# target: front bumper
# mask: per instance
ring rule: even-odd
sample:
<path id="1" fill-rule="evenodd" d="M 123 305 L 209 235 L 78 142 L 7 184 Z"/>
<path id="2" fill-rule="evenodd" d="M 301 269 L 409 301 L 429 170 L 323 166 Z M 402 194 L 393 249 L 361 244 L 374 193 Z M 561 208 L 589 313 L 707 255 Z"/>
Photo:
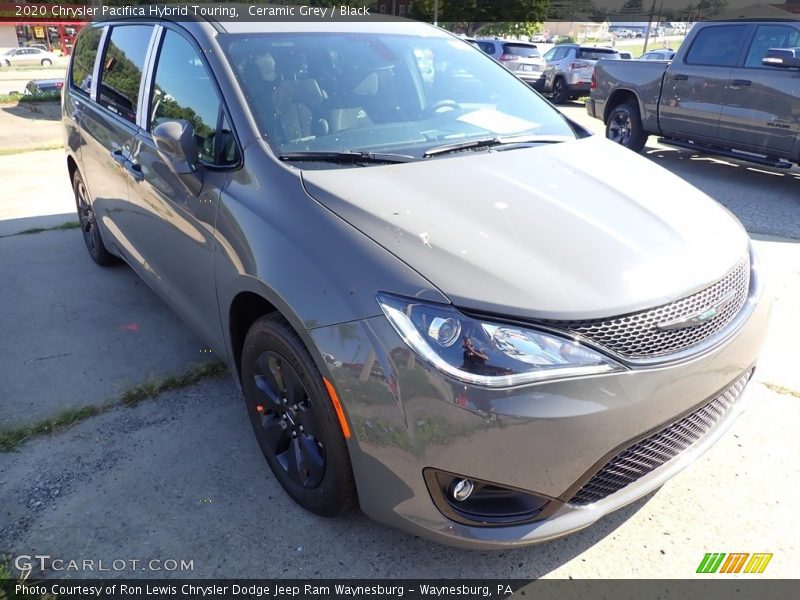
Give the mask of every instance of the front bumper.
<path id="1" fill-rule="evenodd" d="M 349 446 L 362 510 L 374 519 L 447 544 L 487 549 L 529 544 L 559 537 L 589 526 L 603 516 L 658 488 L 713 444 L 733 422 L 746 405 L 746 392 L 697 443 L 628 486 L 584 507 L 568 503 L 579 487 L 617 452 L 641 438 L 670 424 L 717 396 L 755 365 L 766 329 L 770 304 L 762 299 L 736 334 L 710 351 L 679 363 L 539 384 L 504 390 L 487 390 L 452 381 L 416 358 L 384 317 L 311 331 L 320 350 L 328 358 L 326 367 L 337 388 L 354 434 Z M 523 490 L 551 500 L 551 509 L 543 519 L 518 525 L 490 526 L 464 524 L 448 518 L 435 506 L 423 475 L 424 469 L 436 469 Z"/>

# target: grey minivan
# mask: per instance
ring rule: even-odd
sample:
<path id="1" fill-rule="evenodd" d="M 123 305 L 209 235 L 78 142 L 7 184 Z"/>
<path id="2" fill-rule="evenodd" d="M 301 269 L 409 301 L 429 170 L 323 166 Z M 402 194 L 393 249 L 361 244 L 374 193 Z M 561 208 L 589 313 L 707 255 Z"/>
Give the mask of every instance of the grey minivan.
<path id="1" fill-rule="evenodd" d="M 62 103 L 68 166 L 88 254 L 101 266 L 123 260 L 215 350 L 241 384 L 245 405 L 261 450 L 276 479 L 297 503 L 318 515 L 335 516 L 357 506 L 377 520 L 447 544 L 489 548 L 539 542 L 581 529 L 662 485 L 718 439 L 745 406 L 745 388 L 755 368 L 769 313 L 748 235 L 727 211 L 684 181 L 610 141 L 589 135 L 483 52 L 437 28 L 417 23 L 284 23 L 125 21 L 95 23 L 83 29 L 71 60 Z"/>

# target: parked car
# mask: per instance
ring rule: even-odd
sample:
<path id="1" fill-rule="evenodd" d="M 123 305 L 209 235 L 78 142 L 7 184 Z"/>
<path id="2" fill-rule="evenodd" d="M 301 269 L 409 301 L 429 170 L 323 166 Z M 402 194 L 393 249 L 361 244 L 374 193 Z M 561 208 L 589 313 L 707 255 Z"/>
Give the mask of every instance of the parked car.
<path id="1" fill-rule="evenodd" d="M 794 22 L 738 20 L 696 23 L 670 63 L 646 60 L 621 62 L 601 61 L 596 65 L 596 78 L 587 107 L 589 114 L 604 121 L 608 138 L 639 152 L 652 133 L 665 143 L 703 153 L 720 155 L 783 168 L 799 162 L 800 124 L 797 118 L 800 106 L 796 87 L 798 62 L 794 49 L 800 45 L 800 25 Z"/>
<path id="2" fill-rule="evenodd" d="M 536 45 L 524 42 L 487 38 L 476 38 L 475 42 L 481 50 L 493 58 L 521 79 L 539 91 L 543 90 L 544 80 L 544 71 L 546 63 Z"/>
<path id="3" fill-rule="evenodd" d="M 563 104 L 569 100 L 589 95 L 593 72 L 595 63 L 602 58 L 619 60 L 620 56 L 618 51 L 612 48 L 589 46 L 574 44 L 562 44 L 551 49 L 545 54 L 546 66 L 544 76 L 543 91 L 552 94 L 553 101 L 557 104 Z"/>
<path id="4" fill-rule="evenodd" d="M 123 259 L 220 356 L 242 388 L 246 409 L 261 450 L 275 478 L 298 504 L 319 515 L 336 516 L 358 505 L 373 518 L 441 542 L 485 549 L 534 543 L 573 532 L 658 488 L 716 441 L 746 405 L 745 389 L 758 359 L 769 313 L 747 233 L 729 211 L 660 166 L 582 129 L 485 55 L 440 29 L 421 23 L 278 22 L 162 22 L 137 19 L 93 22 L 81 30 L 70 65 L 62 105 L 68 171 L 89 256 L 101 266 Z M 433 56 L 433 84 L 424 83 L 417 56 L 420 49 Z M 285 519 L 273 502 L 261 502 L 262 519 Z M 254 458 L 243 443 L 230 467 Z M 685 514 L 704 489 L 687 489 Z M 731 497 L 747 482 L 729 480 Z M 220 423 L 208 422 L 208 437 Z"/>
<path id="5" fill-rule="evenodd" d="M 670 49 L 663 49 L 665 50 L 650 51 L 643 54 L 637 60 L 647 60 L 666 61 L 670 61 L 673 59 L 676 52 Z"/>
<path id="6" fill-rule="evenodd" d="M 544 34 L 536 34 L 532 36 L 531 35 L 530 41 L 533 43 L 547 43 L 549 38 L 549 36 Z"/>
<path id="7" fill-rule="evenodd" d="M 35 48 L 46 52 L 50 52 L 45 44 L 36 43 L 32 43 L 27 45 L 28 48 Z"/>
<path id="8" fill-rule="evenodd" d="M 633 58 L 631 53 L 626 51 L 619 51 L 619 58 L 625 60 L 630 60 Z"/>
<path id="9" fill-rule="evenodd" d="M 61 92 L 65 81 L 59 77 L 54 79 L 44 79 L 32 80 L 27 83 L 25 89 L 25 94 L 32 95 L 36 95 Z"/>
<path id="10" fill-rule="evenodd" d="M 37 65 L 48 66 L 53 64 L 56 57 L 52 53 L 36 48 L 13 48 L 5 52 L 0 58 L 3 65 L 7 67 L 14 66 L 24 66 Z"/>

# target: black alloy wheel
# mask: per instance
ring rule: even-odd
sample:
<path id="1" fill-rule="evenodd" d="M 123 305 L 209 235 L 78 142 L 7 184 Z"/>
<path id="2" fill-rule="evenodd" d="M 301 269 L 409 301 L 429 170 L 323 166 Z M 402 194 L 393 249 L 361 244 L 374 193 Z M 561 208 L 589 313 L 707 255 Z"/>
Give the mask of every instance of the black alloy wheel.
<path id="1" fill-rule="evenodd" d="M 630 102 L 626 102 L 613 108 L 608 116 L 606 123 L 606 138 L 636 152 L 640 152 L 645 146 L 648 136 L 643 127 L 637 104 Z"/>
<path id="2" fill-rule="evenodd" d="M 344 513 L 357 505 L 357 496 L 352 468 L 343 429 L 317 366 L 297 333 L 278 313 L 260 317 L 250 328 L 245 339 L 241 360 L 241 381 L 249 417 L 261 451 L 274 475 L 287 493 L 305 509 L 322 516 L 334 516 Z"/>
<path id="3" fill-rule="evenodd" d="M 320 427 L 308 392 L 294 369 L 285 358 L 273 351 L 265 351 L 256 360 L 255 384 L 262 396 L 262 403 L 255 406 L 260 418 L 260 428 L 256 432 L 281 467 L 295 483 L 309 489 L 317 487 L 321 482 L 325 472 L 325 449 L 319 433 Z"/>
<path id="4" fill-rule="evenodd" d="M 80 174 L 76 172 L 73 181 L 73 190 L 75 197 L 78 216 L 83 238 L 90 256 L 98 265 L 105 266 L 115 265 L 118 261 L 107 249 L 102 238 L 88 192 Z"/>

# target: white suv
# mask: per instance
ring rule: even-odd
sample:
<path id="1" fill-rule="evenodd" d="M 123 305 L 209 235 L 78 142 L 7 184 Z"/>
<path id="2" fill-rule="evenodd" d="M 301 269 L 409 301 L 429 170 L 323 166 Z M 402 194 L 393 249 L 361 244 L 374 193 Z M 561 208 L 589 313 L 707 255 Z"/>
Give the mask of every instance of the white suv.
<path id="1" fill-rule="evenodd" d="M 486 38 L 477 38 L 473 42 L 483 51 L 538 91 L 542 91 L 544 84 L 544 72 L 546 64 L 539 50 L 535 44 L 513 40 Z"/>

